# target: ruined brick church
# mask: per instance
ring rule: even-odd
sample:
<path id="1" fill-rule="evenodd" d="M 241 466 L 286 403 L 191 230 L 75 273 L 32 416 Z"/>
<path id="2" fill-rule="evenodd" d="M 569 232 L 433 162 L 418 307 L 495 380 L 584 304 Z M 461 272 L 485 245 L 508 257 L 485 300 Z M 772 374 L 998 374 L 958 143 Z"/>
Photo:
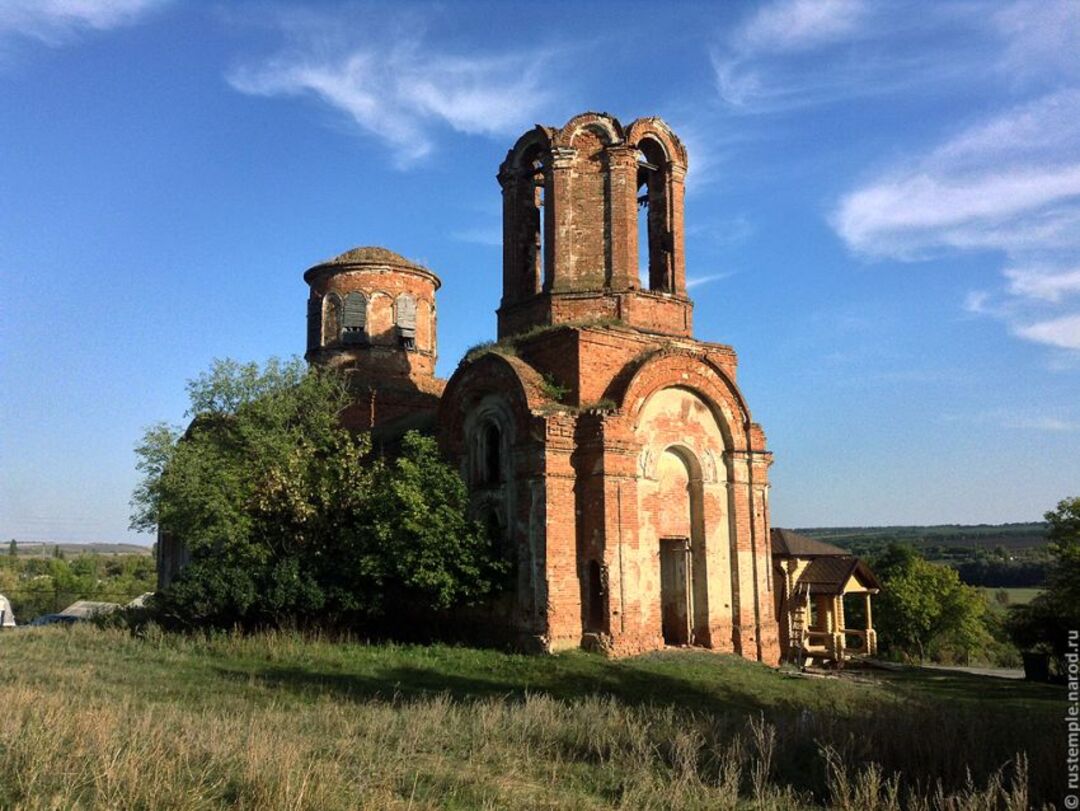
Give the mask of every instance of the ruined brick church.
<path id="1" fill-rule="evenodd" d="M 435 378 L 438 277 L 431 271 L 382 248 L 356 248 L 308 270 L 308 361 L 350 370 L 358 395 L 345 420 L 352 428 L 390 437 L 412 427 L 430 427 L 466 479 L 474 509 L 513 564 L 516 583 L 490 610 L 489 619 L 526 649 L 554 650 L 582 645 L 624 655 L 674 645 L 699 645 L 774 664 L 780 656 L 769 521 L 768 476 L 771 455 L 736 382 L 736 354 L 731 347 L 694 338 L 684 255 L 684 183 L 688 162 L 685 147 L 660 118 L 643 118 L 625 126 L 608 114 L 585 113 L 560 128 L 538 126 L 520 137 L 498 170 L 503 199 L 503 270 L 497 341 L 468 353 L 448 381 Z"/>

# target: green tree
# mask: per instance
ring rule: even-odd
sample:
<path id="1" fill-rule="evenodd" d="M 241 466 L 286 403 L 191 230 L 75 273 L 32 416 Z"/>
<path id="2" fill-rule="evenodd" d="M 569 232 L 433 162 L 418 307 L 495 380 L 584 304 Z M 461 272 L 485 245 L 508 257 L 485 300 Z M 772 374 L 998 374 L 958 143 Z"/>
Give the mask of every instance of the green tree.
<path id="1" fill-rule="evenodd" d="M 922 661 L 933 648 L 939 651 L 946 649 L 964 659 L 983 648 L 990 639 L 984 620 L 987 605 L 978 590 L 962 583 L 955 569 L 929 562 L 911 548 L 893 544 L 873 564 L 882 581 L 883 589 L 874 615 L 883 646 L 896 651 L 915 655 Z"/>
<path id="2" fill-rule="evenodd" d="M 394 604 L 439 610 L 486 593 L 496 568 L 488 541 L 467 515 L 467 500 L 461 479 L 438 458 L 433 442 L 418 435 L 406 436 L 401 455 L 393 461 L 373 458 L 367 435 L 354 435 L 340 427 L 340 413 L 352 401 L 346 379 L 339 373 L 271 360 L 263 368 L 222 360 L 188 386 L 192 421 L 186 432 L 161 424 L 148 429 L 136 452 L 143 477 L 133 496 L 132 528 L 145 531 L 160 528 L 163 534 L 183 539 L 191 553 L 191 563 L 155 601 L 162 620 L 183 624 L 228 626 L 358 622 L 382 615 Z"/>
<path id="3" fill-rule="evenodd" d="M 12 538 L 9 543 L 9 548 L 8 555 L 13 558 L 17 557 L 18 552 L 17 543 L 16 539 Z"/>
<path id="4" fill-rule="evenodd" d="M 1051 561 L 1045 589 L 1026 606 L 1017 606 L 1010 609 L 1009 630 L 1015 643 L 1023 650 L 1041 650 L 1053 654 L 1061 663 L 1068 647 L 1068 635 L 1070 630 L 1080 629 L 1080 497 L 1060 501 L 1055 509 L 1046 513 L 1045 518 L 1049 525 L 1047 534 Z"/>

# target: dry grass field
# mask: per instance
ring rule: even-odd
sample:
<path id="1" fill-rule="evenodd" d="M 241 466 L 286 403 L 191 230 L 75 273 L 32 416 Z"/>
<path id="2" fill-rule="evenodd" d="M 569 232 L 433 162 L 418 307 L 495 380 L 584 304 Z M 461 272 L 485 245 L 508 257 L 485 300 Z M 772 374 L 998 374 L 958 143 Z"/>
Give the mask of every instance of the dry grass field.
<path id="1" fill-rule="evenodd" d="M 674 652 L 614 662 L 579 652 L 550 657 L 529 657 L 465 648 L 331 642 L 289 634 L 187 638 L 151 633 L 146 638 L 85 626 L 0 633 L 0 809 L 124 809 L 567 808 L 845 808 L 1019 809 L 1060 798 L 1065 743 L 1057 722 L 1063 700 L 1060 690 L 955 674 L 909 671 L 812 680 L 715 654 Z"/>

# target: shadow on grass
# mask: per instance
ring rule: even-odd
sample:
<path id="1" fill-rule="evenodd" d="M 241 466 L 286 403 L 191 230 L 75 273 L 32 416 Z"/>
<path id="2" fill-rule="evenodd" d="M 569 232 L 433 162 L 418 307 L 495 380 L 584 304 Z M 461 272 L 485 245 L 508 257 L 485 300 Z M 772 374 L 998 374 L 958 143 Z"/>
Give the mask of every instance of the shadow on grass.
<path id="1" fill-rule="evenodd" d="M 610 697 L 627 706 L 673 707 L 696 713 L 727 714 L 794 712 L 806 707 L 805 695 L 781 696 L 788 682 L 796 680 L 759 665 L 727 662 L 712 654 L 676 653 L 657 659 L 611 661 L 595 655 L 579 654 L 560 660 L 536 659 L 549 667 L 532 667 L 495 673 L 488 667 L 465 673 L 450 673 L 433 666 L 401 664 L 376 666 L 368 673 L 346 672 L 312 668 L 289 663 L 216 668 L 218 674 L 227 679 L 246 682 L 254 678 L 263 684 L 308 698 L 330 694 L 346 700 L 362 702 L 410 700 L 444 694 L 460 702 L 493 698 L 523 700 L 527 694 L 542 694 L 565 702 L 591 697 Z M 679 666 L 678 656 L 686 656 L 686 677 L 663 672 Z"/>
<path id="2" fill-rule="evenodd" d="M 911 666 L 895 670 L 878 670 L 868 671 L 880 685 L 894 693 L 906 698 L 923 699 L 970 704 L 990 704 L 995 710 L 1008 709 L 1054 710 L 1065 700 L 1065 690 L 1058 686 L 956 671 L 951 671 Z"/>

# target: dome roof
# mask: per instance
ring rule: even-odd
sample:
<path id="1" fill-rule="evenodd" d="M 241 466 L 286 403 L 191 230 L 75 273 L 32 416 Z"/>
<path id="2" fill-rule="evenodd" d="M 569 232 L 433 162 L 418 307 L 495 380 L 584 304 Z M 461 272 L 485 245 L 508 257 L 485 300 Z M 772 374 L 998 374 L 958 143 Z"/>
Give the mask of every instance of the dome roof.
<path id="1" fill-rule="evenodd" d="M 407 267 L 422 270 L 427 270 L 419 265 L 414 263 L 397 253 L 385 248 L 376 246 L 359 246 L 351 249 L 335 257 L 320 264 L 325 265 L 378 264 L 386 264 Z"/>
<path id="2" fill-rule="evenodd" d="M 307 282 L 317 273 L 333 273 L 337 270 L 360 265 L 389 266 L 395 269 L 417 272 L 432 277 L 437 288 L 441 285 L 438 277 L 425 267 L 409 260 L 397 253 L 386 248 L 377 246 L 358 246 L 315 265 L 305 272 L 304 277 Z"/>

